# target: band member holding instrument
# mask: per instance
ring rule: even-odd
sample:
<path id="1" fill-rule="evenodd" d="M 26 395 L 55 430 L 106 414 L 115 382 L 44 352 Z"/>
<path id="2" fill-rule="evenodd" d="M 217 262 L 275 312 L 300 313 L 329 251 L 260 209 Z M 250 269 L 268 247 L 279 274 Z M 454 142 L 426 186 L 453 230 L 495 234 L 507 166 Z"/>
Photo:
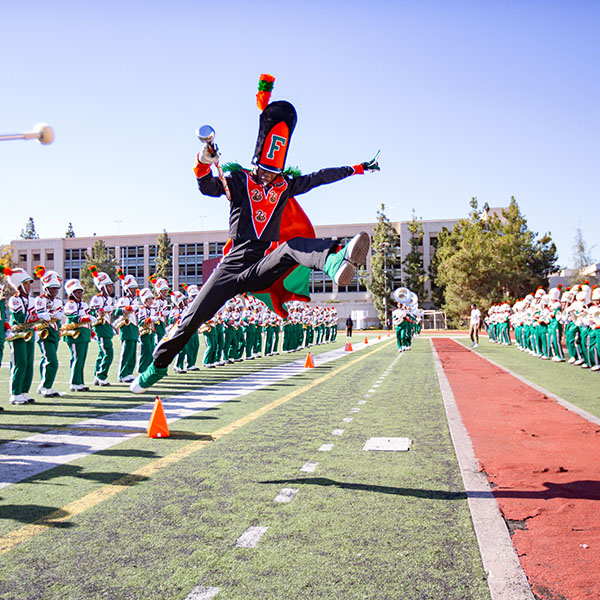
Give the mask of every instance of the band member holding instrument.
<path id="1" fill-rule="evenodd" d="M 6 307 L 6 301 L 4 295 L 4 285 L 0 285 L 0 369 L 2 364 L 4 349 L 5 340 L 6 334 L 6 328 L 8 328 L 8 323 Z M 0 411 L 3 410 L 0 406 Z"/>
<path id="2" fill-rule="evenodd" d="M 11 354 L 10 403 L 14 405 L 22 405 L 35 402 L 28 393 L 30 389 L 33 377 L 35 345 L 33 331 L 33 322 L 35 321 L 33 300 L 29 297 L 33 279 L 23 268 L 16 268 L 0 267 L 1 272 L 8 277 L 8 281 L 16 293 L 8 299 L 9 321 L 10 328 L 7 332 L 6 340 L 11 343 Z"/>
<path id="3" fill-rule="evenodd" d="M 66 318 L 66 323 L 61 329 L 61 333 L 69 347 L 71 353 L 70 368 L 70 391 L 83 392 L 89 391 L 89 387 L 85 385 L 84 374 L 85 365 L 91 336 L 91 323 L 96 321 L 90 316 L 88 303 L 83 301 L 84 288 L 78 279 L 69 279 L 65 285 L 65 290 L 68 296 L 64 309 L 64 314 Z"/>
<path id="4" fill-rule="evenodd" d="M 113 298 L 114 290 L 114 285 L 107 273 L 98 271 L 97 267 L 93 265 L 89 267 L 94 283 L 99 292 L 90 299 L 90 313 L 96 320 L 93 327 L 99 350 L 95 366 L 94 385 L 103 386 L 109 386 L 108 375 L 114 356 L 113 338 L 114 332 L 111 321 L 115 305 Z"/>
<path id="5" fill-rule="evenodd" d="M 155 296 L 155 302 L 154 307 L 159 320 L 155 324 L 155 331 L 156 343 L 158 343 L 166 333 L 166 326 L 170 309 L 169 298 L 171 291 L 167 280 L 163 278 L 158 278 L 155 276 L 151 276 L 149 280 L 153 287 Z"/>
<path id="6" fill-rule="evenodd" d="M 59 365 L 57 354 L 60 340 L 59 328 L 63 315 L 63 305 L 61 300 L 57 297 L 62 285 L 62 280 L 56 271 L 46 270 L 44 266 L 40 265 L 35 268 L 35 275 L 41 279 L 42 293 L 34 301 L 35 316 L 37 320 L 35 327 L 38 334 L 38 345 L 41 353 L 40 368 L 41 382 L 37 389 L 38 393 L 45 397 L 58 397 L 62 395 L 53 388 Z"/>
<path id="7" fill-rule="evenodd" d="M 117 269 L 117 275 L 121 280 L 124 291 L 124 295 L 118 301 L 114 312 L 115 320 L 112 325 L 119 331 L 121 343 L 121 351 L 119 365 L 119 381 L 126 383 L 133 381 L 135 377 L 134 372 L 136 365 L 137 344 L 139 337 L 139 332 L 136 314 L 139 304 L 137 296 L 139 289 L 136 279 L 131 275 L 124 275 L 121 269 Z"/>
<path id="8" fill-rule="evenodd" d="M 291 138 L 297 119 L 296 109 L 288 102 L 280 101 L 265 105 L 261 103 L 263 111 L 260 117 L 258 138 L 253 159 L 254 170 L 236 169 L 226 177 L 230 200 L 230 250 L 205 283 L 200 292 L 183 316 L 175 332 L 162 340 L 155 350 L 153 365 L 130 385 L 134 393 L 141 393 L 164 376 L 170 363 L 201 324 L 209 320 L 228 299 L 239 293 L 266 290 L 300 265 L 312 269 L 324 270 L 341 288 L 348 285 L 355 275 L 358 266 L 365 261 L 370 245 L 369 234 L 360 232 L 342 249 L 337 241 L 299 236 L 296 232 L 309 230 L 291 226 L 309 221 L 293 197 L 305 193 L 318 186 L 335 182 L 353 175 L 380 169 L 376 159 L 356 165 L 324 169 L 306 176 L 291 177 L 283 173 Z M 219 153 L 214 145 L 208 144 L 199 156 L 194 170 L 200 190 L 205 196 L 216 197 L 227 194 L 222 179 L 211 174 L 211 166 L 219 163 Z M 282 237 L 282 218 L 289 227 L 285 230 L 298 237 Z M 285 310 L 280 302 L 278 309 L 285 315 Z"/>
<path id="9" fill-rule="evenodd" d="M 158 316 L 154 306 L 155 302 L 155 298 L 150 288 L 144 288 L 140 291 L 139 298 L 139 305 L 136 312 L 137 322 L 139 326 L 140 352 L 139 357 L 138 372 L 142 372 L 146 370 L 152 362 L 152 354 L 155 347 L 155 325 L 158 320 Z"/>

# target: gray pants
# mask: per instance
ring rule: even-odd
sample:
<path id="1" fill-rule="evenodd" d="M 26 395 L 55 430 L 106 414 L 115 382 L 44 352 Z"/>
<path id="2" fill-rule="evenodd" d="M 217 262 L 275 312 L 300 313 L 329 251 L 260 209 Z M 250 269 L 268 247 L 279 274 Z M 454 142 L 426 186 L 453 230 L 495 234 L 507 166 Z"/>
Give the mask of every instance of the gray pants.
<path id="1" fill-rule="evenodd" d="M 472 343 L 477 344 L 479 343 L 479 324 L 474 324 L 470 325 L 470 338 L 472 342 Z"/>

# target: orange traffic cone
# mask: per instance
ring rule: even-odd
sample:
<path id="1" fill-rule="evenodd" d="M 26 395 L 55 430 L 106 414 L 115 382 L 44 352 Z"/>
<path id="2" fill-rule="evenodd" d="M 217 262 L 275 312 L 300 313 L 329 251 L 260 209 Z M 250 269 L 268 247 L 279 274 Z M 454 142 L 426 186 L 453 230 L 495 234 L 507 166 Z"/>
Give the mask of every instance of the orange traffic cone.
<path id="1" fill-rule="evenodd" d="M 390 337 L 391 334 L 388 332 L 387 337 Z"/>
<path id="2" fill-rule="evenodd" d="M 381 340 L 381 335 L 378 335 L 378 340 Z"/>
<path id="3" fill-rule="evenodd" d="M 306 358 L 305 364 L 305 368 L 314 368 L 314 364 L 312 356 L 310 352 L 309 352 Z"/>
<path id="4" fill-rule="evenodd" d="M 345 346 L 345 351 L 350 352 L 354 351 L 353 350 L 352 346 L 350 342 L 347 342 Z"/>
<path id="5" fill-rule="evenodd" d="M 149 423 L 147 433 L 148 433 L 148 437 L 155 438 L 169 437 L 170 435 L 165 414 L 160 397 L 157 396 L 151 417 Z"/>
<path id="6" fill-rule="evenodd" d="M 366 344 L 368 344 L 368 340 L 366 336 L 364 342 Z"/>

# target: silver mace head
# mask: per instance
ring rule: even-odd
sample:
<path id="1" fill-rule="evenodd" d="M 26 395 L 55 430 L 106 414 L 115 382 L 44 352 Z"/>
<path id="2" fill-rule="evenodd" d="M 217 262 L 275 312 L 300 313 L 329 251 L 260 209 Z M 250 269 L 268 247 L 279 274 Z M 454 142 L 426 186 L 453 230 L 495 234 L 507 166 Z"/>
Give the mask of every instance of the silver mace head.
<path id="1" fill-rule="evenodd" d="M 209 125 L 204 125 L 197 129 L 196 134 L 199 140 L 204 143 L 209 145 L 213 145 L 216 133 L 213 127 Z"/>

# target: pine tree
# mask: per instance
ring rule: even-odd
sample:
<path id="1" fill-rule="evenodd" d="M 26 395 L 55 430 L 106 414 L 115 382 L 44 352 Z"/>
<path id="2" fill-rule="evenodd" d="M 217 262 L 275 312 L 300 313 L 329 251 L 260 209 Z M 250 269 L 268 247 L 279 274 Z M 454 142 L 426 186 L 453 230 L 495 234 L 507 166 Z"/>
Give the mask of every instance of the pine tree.
<path id="1" fill-rule="evenodd" d="M 68 227 L 67 229 L 64 237 L 67 238 L 74 238 L 76 237 L 73 226 L 71 222 L 69 222 Z"/>
<path id="2" fill-rule="evenodd" d="M 536 289 L 539 285 L 547 286 L 549 275 L 558 269 L 556 248 L 548 232 L 538 239 L 538 234 L 529 230 L 526 221 L 513 197 L 508 208 L 502 211 L 502 218 L 489 214 L 485 204 L 483 212 L 479 208 L 476 198 L 472 199 L 469 219 L 461 219 L 449 235 L 439 236 L 436 284 L 444 289 L 444 308 L 452 319 L 468 315 L 470 303 L 475 303 L 484 312 L 494 303 L 505 301 L 511 302 Z"/>
<path id="3" fill-rule="evenodd" d="M 26 224 L 25 229 L 22 229 L 20 235 L 21 239 L 39 239 L 39 236 L 36 231 L 33 217 L 30 217 Z"/>
<path id="4" fill-rule="evenodd" d="M 366 270 L 362 266 L 359 272 L 360 283 L 366 286 L 372 297 L 374 306 L 377 310 L 380 321 L 385 324 L 387 318 L 391 318 L 391 312 L 395 306 L 392 299 L 394 272 L 400 265 L 399 256 L 400 237 L 385 214 L 385 204 L 381 204 L 381 209 L 377 213 L 377 222 L 373 230 L 372 241 L 371 276 L 369 280 L 366 275 Z"/>
<path id="5" fill-rule="evenodd" d="M 420 301 L 424 301 L 424 287 L 426 276 L 423 264 L 423 254 L 419 249 L 423 244 L 423 239 L 424 235 L 423 228 L 423 224 L 421 219 L 417 219 L 414 208 L 412 214 L 412 219 L 407 225 L 410 235 L 409 244 L 411 249 L 404 259 L 403 264 L 403 282 L 405 286 L 417 295 Z"/>
<path id="6" fill-rule="evenodd" d="M 163 233 L 158 236 L 157 241 L 156 276 L 163 278 L 172 283 L 171 279 L 172 273 L 172 245 L 171 240 L 165 229 Z"/>
<path id="7" fill-rule="evenodd" d="M 93 281 L 93 278 L 88 268 L 93 265 L 97 267 L 98 271 L 106 273 L 114 283 L 116 275 L 116 269 L 118 266 L 118 262 L 109 252 L 107 247 L 102 239 L 97 239 L 92 250 L 92 255 L 86 254 L 86 259 L 81 271 L 80 280 L 84 289 L 84 298 L 87 302 L 98 291 Z"/>

